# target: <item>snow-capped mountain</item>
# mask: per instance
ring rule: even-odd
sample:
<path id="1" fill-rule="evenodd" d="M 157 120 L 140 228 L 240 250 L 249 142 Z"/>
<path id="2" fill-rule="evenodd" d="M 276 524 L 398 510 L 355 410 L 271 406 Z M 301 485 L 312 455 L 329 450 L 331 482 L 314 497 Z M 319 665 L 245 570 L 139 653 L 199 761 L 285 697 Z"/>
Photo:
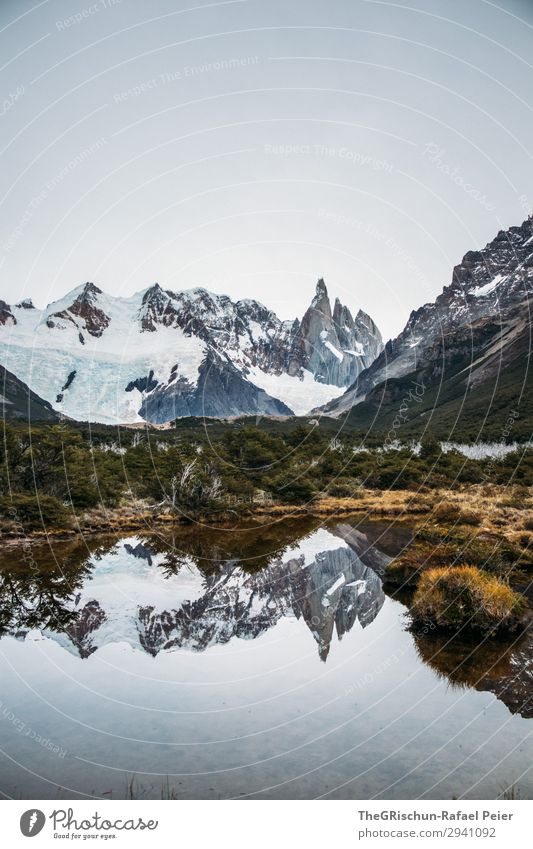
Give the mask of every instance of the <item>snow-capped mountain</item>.
<path id="1" fill-rule="evenodd" d="M 315 298 L 302 320 L 282 321 L 258 301 L 246 299 L 234 302 L 227 296 L 214 294 L 200 288 L 179 292 L 166 291 L 157 284 L 128 298 L 110 297 L 93 283 L 86 283 L 41 311 L 28 300 L 12 306 L 0 300 L 0 363 L 60 412 L 75 419 L 114 423 L 146 420 L 160 424 L 185 415 L 225 417 L 247 414 L 299 415 L 338 396 L 383 349 L 380 333 L 371 318 L 360 310 L 355 317 L 337 300 L 332 310 L 323 280 L 318 281 Z"/>
<path id="2" fill-rule="evenodd" d="M 361 372 L 346 392 L 323 407 L 321 411 L 331 415 L 339 415 L 375 395 L 380 387 L 379 404 L 388 399 L 382 392 L 391 393 L 393 381 L 409 374 L 424 372 L 426 389 L 433 380 L 440 381 L 449 361 L 463 355 L 463 378 L 470 388 L 492 377 L 508 363 L 523 353 L 524 346 L 529 347 L 528 337 L 531 320 L 531 305 L 529 299 L 533 293 L 533 217 L 529 217 L 523 224 L 498 233 L 494 240 L 481 250 L 468 252 L 453 270 L 452 281 L 435 300 L 412 312 L 404 329 L 395 339 L 389 341 L 370 367 Z"/>

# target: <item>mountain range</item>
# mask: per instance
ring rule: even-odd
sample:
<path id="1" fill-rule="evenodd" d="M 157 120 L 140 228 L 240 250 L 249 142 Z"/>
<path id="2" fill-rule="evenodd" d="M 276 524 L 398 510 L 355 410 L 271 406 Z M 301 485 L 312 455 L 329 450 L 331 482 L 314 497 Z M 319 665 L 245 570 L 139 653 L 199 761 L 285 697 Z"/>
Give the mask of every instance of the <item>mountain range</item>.
<path id="1" fill-rule="evenodd" d="M 371 318 L 360 310 L 355 316 L 337 299 L 332 309 L 324 281 L 319 279 L 314 298 L 301 320 L 283 321 L 259 302 L 249 299 L 235 301 L 199 288 L 175 293 L 155 285 L 128 298 L 110 297 L 92 282 L 84 284 L 41 311 L 28 299 L 14 305 L 0 301 L 0 363 L 25 386 L 66 417 L 105 423 L 147 421 L 161 424 L 183 416 L 229 417 L 254 414 L 282 416 L 302 414 L 342 393 L 383 349 L 381 334 Z M 10 416 L 10 398 L 6 396 L 5 413 Z"/>
<path id="2" fill-rule="evenodd" d="M 332 307 L 324 281 L 319 279 L 313 300 L 301 320 L 283 321 L 256 300 L 237 301 L 199 288 L 176 293 L 156 285 L 129 298 L 111 298 L 90 282 L 40 311 L 28 300 L 12 306 L 0 300 L 0 361 L 4 368 L 3 392 L 5 416 L 21 415 L 21 398 L 34 417 L 49 418 L 54 410 L 71 418 L 113 423 L 145 420 L 159 424 L 187 416 L 230 417 L 252 415 L 280 416 L 305 415 L 344 417 L 354 426 L 388 429 L 402 408 L 401 423 L 423 428 L 440 425 L 447 431 L 475 429 L 489 419 L 501 426 L 510 412 L 527 423 L 533 400 L 529 364 L 532 331 L 533 279 L 533 217 L 500 233 L 482 249 L 468 251 L 452 273 L 452 279 L 437 298 L 412 312 L 402 332 L 384 345 L 374 320 L 360 310 L 354 315 L 337 299 Z"/>

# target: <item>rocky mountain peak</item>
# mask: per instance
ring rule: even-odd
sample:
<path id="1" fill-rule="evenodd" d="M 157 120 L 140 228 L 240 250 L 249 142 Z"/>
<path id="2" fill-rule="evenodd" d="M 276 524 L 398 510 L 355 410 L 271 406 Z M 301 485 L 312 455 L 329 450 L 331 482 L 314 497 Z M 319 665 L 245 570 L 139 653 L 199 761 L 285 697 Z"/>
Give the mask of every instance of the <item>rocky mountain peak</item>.
<path id="1" fill-rule="evenodd" d="M 361 321 L 355 322 L 350 310 L 336 297 L 333 313 L 326 285 L 322 277 L 317 283 L 315 296 L 295 333 L 289 370 L 293 373 L 303 369 L 311 370 L 319 382 L 343 386 L 349 385 L 357 376 L 382 350 L 382 338 L 373 322 L 368 327 Z"/>
<path id="2" fill-rule="evenodd" d="M 326 405 L 324 411 L 335 414 L 340 413 L 365 400 L 368 393 L 391 377 L 399 378 L 421 367 L 433 357 L 432 350 L 441 339 L 445 340 L 463 328 L 475 328 L 478 323 L 497 315 L 500 322 L 510 313 L 522 310 L 527 320 L 527 301 L 533 293 L 533 218 L 529 217 L 521 225 L 502 230 L 484 248 L 467 251 L 459 264 L 454 267 L 451 282 L 433 302 L 427 303 L 412 312 L 402 332 L 395 339 L 388 341 L 383 353 L 366 369 L 362 372 L 343 396 Z M 363 323 L 371 328 L 371 318 L 361 317 Z"/>
<path id="3" fill-rule="evenodd" d="M 320 313 L 322 313 L 327 318 L 331 319 L 332 315 L 330 302 L 326 285 L 324 280 L 321 277 L 317 282 L 315 295 L 308 310 L 315 310 Z"/>
<path id="4" fill-rule="evenodd" d="M 86 282 L 70 304 L 50 313 L 45 323 L 50 329 L 57 328 L 64 329 L 68 327 L 74 327 L 78 332 L 79 340 L 82 345 L 85 341 L 84 332 L 96 338 L 101 336 L 105 329 L 109 326 L 110 318 L 99 305 L 99 299 L 104 293 L 93 282 Z"/>
<path id="5" fill-rule="evenodd" d="M 142 305 L 157 297 L 161 294 L 163 294 L 163 290 L 159 283 L 156 282 L 144 292 L 142 299 Z"/>
<path id="6" fill-rule="evenodd" d="M 155 332 L 159 325 L 166 326 L 175 326 L 177 319 L 177 311 L 174 302 L 174 295 L 169 291 L 165 291 L 157 282 L 152 286 L 146 290 L 142 298 L 141 307 L 139 311 L 139 318 L 141 331 Z"/>
<path id="7" fill-rule="evenodd" d="M 81 300 L 93 300 L 97 296 L 103 294 L 102 290 L 92 282 L 86 282 L 83 288 L 83 290 L 78 299 Z"/>
<path id="8" fill-rule="evenodd" d="M 28 314 L 22 322 L 21 311 L 0 303 L 0 353 L 14 372 L 51 404 L 60 404 L 62 413 L 80 419 L 123 421 L 146 419 L 160 424 L 185 415 L 229 416 L 302 414 L 339 393 L 381 351 L 381 337 L 372 322 L 359 322 L 337 298 L 333 314 L 325 283 L 321 278 L 303 319 L 282 321 L 273 311 L 254 299 L 233 299 L 198 288 L 174 292 L 156 283 L 136 295 L 125 298 L 109 296 L 93 283 L 85 283 L 43 310 L 36 310 L 34 323 Z M 19 321 L 14 333 L 1 337 L 1 324 L 14 324 Z M 37 355 L 46 360 L 46 369 L 34 368 Z M 84 349 L 92 336 L 90 349 Z"/>
<path id="9" fill-rule="evenodd" d="M 519 226 L 514 226 L 506 230 L 500 230 L 494 239 L 481 250 L 472 250 L 467 252 L 460 263 L 453 269 L 452 280 L 452 288 L 457 287 L 462 289 L 468 294 L 472 294 L 477 297 L 483 297 L 493 293 L 499 283 L 503 283 L 505 278 L 522 268 L 531 267 L 533 255 L 533 218 L 529 217 Z M 494 287 L 489 290 L 488 284 L 496 280 Z M 477 291 L 484 285 L 488 286 L 486 291 Z M 502 292 L 507 287 L 499 287 Z"/>
<path id="10" fill-rule="evenodd" d="M 354 320 L 349 308 L 341 303 L 339 298 L 337 297 L 335 301 L 332 318 L 338 333 L 343 331 L 344 328 L 353 330 Z"/>

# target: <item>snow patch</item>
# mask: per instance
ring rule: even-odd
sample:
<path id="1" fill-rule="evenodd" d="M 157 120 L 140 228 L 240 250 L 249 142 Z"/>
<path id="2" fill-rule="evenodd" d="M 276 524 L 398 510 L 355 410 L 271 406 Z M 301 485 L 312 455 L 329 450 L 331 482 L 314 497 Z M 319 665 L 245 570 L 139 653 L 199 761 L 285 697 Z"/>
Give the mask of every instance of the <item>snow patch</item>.
<path id="1" fill-rule="evenodd" d="M 180 328 L 159 326 L 156 331 L 140 333 L 137 319 L 139 295 L 124 300 L 98 295 L 98 306 L 110 316 L 111 324 L 98 338 L 84 333 L 85 344 L 80 344 L 79 330 L 67 321 L 63 329 L 47 327 L 46 321 L 50 313 L 65 308 L 64 303 L 71 302 L 76 290 L 67 297 L 55 303 L 45 311 L 14 308 L 17 324 L 12 333 L 5 327 L 0 327 L 0 359 L 3 365 L 54 407 L 72 418 L 105 423 L 142 422 L 139 412 L 143 395 L 136 389 L 126 393 L 127 384 L 152 372 L 156 381 L 163 383 L 168 380 L 173 366 L 178 362 L 178 374 L 195 384 L 198 378 L 198 370 L 205 356 L 205 344 L 195 336 L 186 336 Z M 71 371 L 76 371 L 76 376 L 60 404 L 55 400 Z"/>
<path id="2" fill-rule="evenodd" d="M 471 294 L 476 298 L 485 296 L 493 292 L 496 287 L 504 280 L 507 279 L 505 275 L 497 274 L 492 280 L 485 284 L 473 290 Z"/>
<path id="3" fill-rule="evenodd" d="M 335 593 L 339 588 L 345 584 L 346 580 L 345 576 L 341 575 L 330 588 L 326 591 L 326 595 L 329 596 Z"/>
<path id="4" fill-rule="evenodd" d="M 256 386 L 271 396 L 283 402 L 297 415 L 305 415 L 315 407 L 321 406 L 344 393 L 346 387 L 340 387 L 330 384 L 324 384 L 317 382 L 311 372 L 304 370 L 303 379 L 285 373 L 277 375 L 267 373 L 257 367 L 253 367 L 249 371 L 247 379 Z"/>
<path id="5" fill-rule="evenodd" d="M 364 594 L 366 592 L 367 584 L 366 580 L 361 579 L 359 580 L 353 581 L 345 585 L 348 587 L 354 587 L 357 591 L 357 596 Z"/>
<path id="6" fill-rule="evenodd" d="M 329 341 L 325 341 L 324 344 L 339 361 L 340 362 L 342 362 L 343 358 L 343 354 Z"/>

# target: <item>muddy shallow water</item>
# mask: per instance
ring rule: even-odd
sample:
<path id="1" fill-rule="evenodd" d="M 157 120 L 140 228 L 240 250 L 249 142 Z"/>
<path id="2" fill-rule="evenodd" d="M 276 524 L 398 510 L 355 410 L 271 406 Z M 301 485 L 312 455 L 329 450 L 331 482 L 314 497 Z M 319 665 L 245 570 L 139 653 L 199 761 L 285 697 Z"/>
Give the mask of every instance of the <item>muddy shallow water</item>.
<path id="1" fill-rule="evenodd" d="M 513 784 L 524 798 L 533 796 L 533 648 L 527 635 L 507 642 L 486 639 L 484 643 L 409 633 L 404 603 L 385 594 L 380 576 L 389 560 L 410 542 L 407 527 L 354 521 L 279 522 L 264 528 L 181 529 L 173 535 L 106 536 L 33 547 L 31 563 L 13 549 L 0 559 L 0 790 L 8 796 L 22 798 L 132 797 L 137 798 L 493 798 Z"/>

